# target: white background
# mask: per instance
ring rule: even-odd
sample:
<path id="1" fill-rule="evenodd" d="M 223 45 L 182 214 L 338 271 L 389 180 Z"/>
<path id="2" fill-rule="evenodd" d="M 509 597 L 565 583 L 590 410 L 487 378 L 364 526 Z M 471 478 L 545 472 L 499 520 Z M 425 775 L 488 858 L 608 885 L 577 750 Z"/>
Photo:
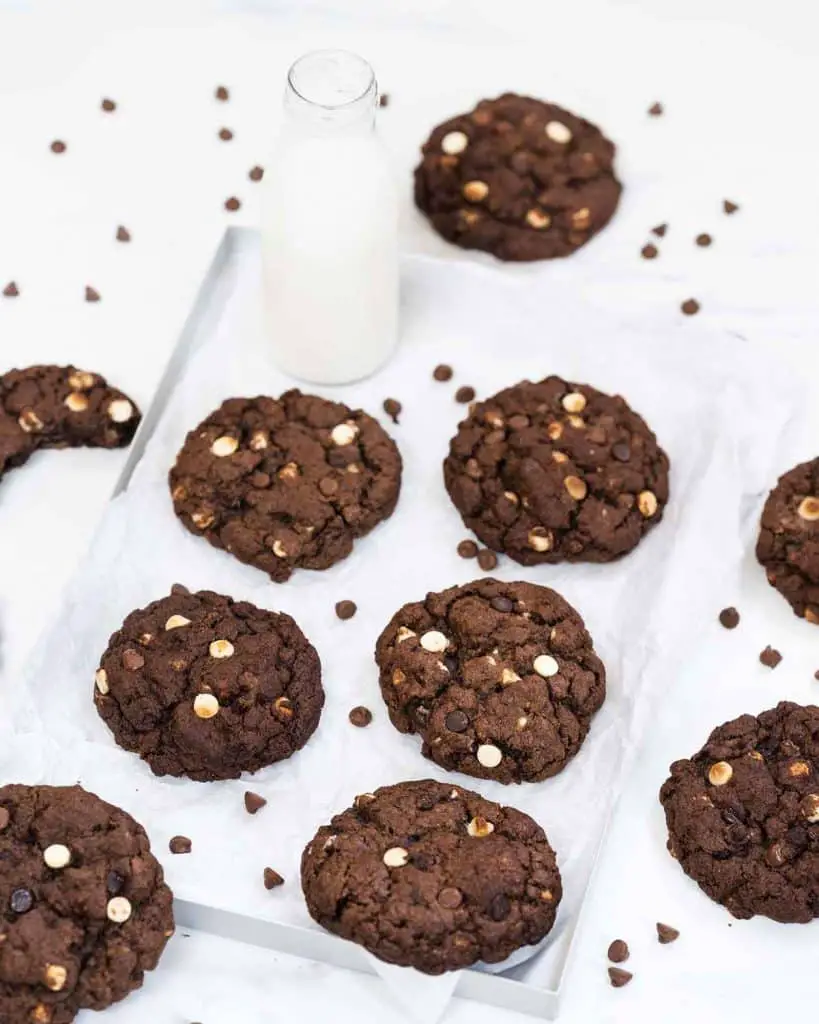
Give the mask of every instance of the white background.
<path id="1" fill-rule="evenodd" d="M 745 3 L 712 0 L 562 3 L 336 0 L 317 2 L 28 4 L 0 3 L 0 287 L 14 278 L 22 294 L 0 301 L 1 368 L 43 360 L 71 362 L 104 372 L 146 406 L 225 223 L 255 223 L 259 191 L 245 173 L 264 158 L 275 128 L 283 70 L 303 49 L 346 44 L 371 58 L 391 102 L 380 122 L 405 187 L 418 143 L 432 123 L 485 93 L 524 87 L 598 119 L 621 145 L 622 209 L 604 237 L 561 266 L 499 269 L 527 275 L 543 297 L 543 332 L 549 331 L 549 289 L 565 276 L 584 283 L 599 298 L 616 293 L 658 323 L 657 344 L 685 345 L 678 303 L 695 294 L 710 325 L 764 342 L 808 380 L 817 371 L 815 299 L 818 249 L 815 39 L 809 2 Z M 768 590 L 749 554 L 742 586 L 727 578 L 713 608 L 736 602 L 744 615 L 740 631 L 727 635 L 711 619 L 691 622 L 690 647 L 619 809 L 580 939 L 561 1019 L 570 1022 L 722 1020 L 752 1022 L 795 1014 L 812 997 L 818 927 L 736 922 L 698 892 L 664 851 L 664 828 L 656 794 L 671 759 L 697 750 L 711 726 L 741 711 L 762 709 L 782 698 L 815 699 L 819 637 Z M 63 584 L 78 566 L 123 460 L 122 454 L 67 452 L 42 456 L 4 481 L 0 493 L 0 683 L 14 688 L 31 646 L 58 609 Z M 107 1015 L 111 1021 L 273 1021 L 284 1017 L 401 1020 L 374 981 L 200 936 L 177 939 L 143 992 Z M 605 949 L 614 936 L 630 941 L 635 981 L 616 993 L 607 985 Z M 404 249 L 462 258 L 433 236 L 406 201 Z M 649 227 L 663 220 L 672 224 L 658 260 L 648 264 L 638 257 Z M 513 1015 L 455 1002 L 448 1020 L 511 1021 Z M 678 944 L 660 948 L 652 933 L 659 918 L 683 930 Z M 786 655 L 774 674 L 758 666 L 755 654 L 769 642 Z M 244 201 L 239 215 L 225 214 L 221 203 L 234 193 Z M 644 111 L 657 98 L 666 105 L 666 117 L 651 121 Z M 220 82 L 231 88 L 231 103 L 217 104 L 211 94 Z M 714 234 L 715 245 L 702 251 L 691 241 L 702 230 Z M 730 220 L 719 212 L 724 196 L 743 205 Z M 130 246 L 112 241 L 119 222 L 134 234 Z M 795 454 L 816 456 L 815 428 Z M 86 283 L 103 294 L 99 305 L 82 301 Z M 106 94 L 120 105 L 112 116 L 98 110 Z M 62 157 L 48 151 L 54 137 L 69 143 Z M 229 144 L 215 137 L 224 124 L 237 134 Z"/>

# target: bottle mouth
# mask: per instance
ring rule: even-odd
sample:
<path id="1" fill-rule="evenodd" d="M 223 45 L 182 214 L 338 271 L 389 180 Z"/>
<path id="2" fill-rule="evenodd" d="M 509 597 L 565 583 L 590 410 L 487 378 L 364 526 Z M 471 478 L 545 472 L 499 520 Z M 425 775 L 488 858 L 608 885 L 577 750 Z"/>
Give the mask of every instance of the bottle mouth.
<path id="1" fill-rule="evenodd" d="M 375 93 L 376 83 L 374 71 L 367 61 L 352 52 L 343 50 L 322 50 L 309 53 L 296 60 L 289 70 L 287 78 L 289 88 L 304 102 L 328 111 L 342 110 Z"/>

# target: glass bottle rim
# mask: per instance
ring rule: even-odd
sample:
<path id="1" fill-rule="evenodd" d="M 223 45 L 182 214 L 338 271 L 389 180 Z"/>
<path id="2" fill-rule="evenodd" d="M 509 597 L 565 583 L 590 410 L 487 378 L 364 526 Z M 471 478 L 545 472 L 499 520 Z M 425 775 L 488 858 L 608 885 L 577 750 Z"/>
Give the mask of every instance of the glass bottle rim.
<path id="1" fill-rule="evenodd" d="M 341 111 L 354 105 L 375 91 L 376 85 L 375 73 L 372 67 L 364 58 L 350 50 L 335 48 L 326 48 L 309 52 L 299 57 L 290 67 L 287 74 L 287 84 L 297 98 L 309 105 L 328 111 Z M 360 90 L 338 102 L 323 102 L 307 95 L 297 83 L 299 70 L 305 62 L 331 57 L 340 57 L 357 66 L 362 74 L 362 84 Z"/>

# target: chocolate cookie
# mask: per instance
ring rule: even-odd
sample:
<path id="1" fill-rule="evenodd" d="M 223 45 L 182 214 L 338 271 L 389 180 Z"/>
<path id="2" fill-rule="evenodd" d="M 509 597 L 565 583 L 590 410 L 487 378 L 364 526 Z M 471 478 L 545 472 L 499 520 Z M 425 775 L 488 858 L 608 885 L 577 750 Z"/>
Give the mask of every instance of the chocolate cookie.
<path id="1" fill-rule="evenodd" d="M 444 768 L 504 783 L 542 780 L 560 772 L 578 751 L 605 696 L 605 671 L 579 614 L 554 590 L 524 582 L 512 583 L 483 579 L 427 596 L 424 601 L 408 604 L 398 611 L 379 638 L 376 649 L 382 694 L 394 726 L 403 733 L 418 733 L 423 741 L 422 754 Z"/>
<path id="2" fill-rule="evenodd" d="M 170 595 L 130 614 L 109 642 L 95 677 L 94 703 L 122 748 L 139 753 L 157 775 L 186 776 L 199 782 L 235 778 L 291 756 L 304 745 L 317 727 L 324 701 L 319 656 L 291 617 L 207 591 L 192 593 L 177 585 Z"/>
<path id="3" fill-rule="evenodd" d="M 492 100 L 482 100 L 473 111 L 453 118 L 435 128 L 422 149 L 422 160 L 415 172 L 415 202 L 442 237 L 464 248 L 482 249 L 508 261 L 527 261 L 569 256 L 606 225 L 617 207 L 622 188 L 613 171 L 615 147 L 593 124 L 554 104 L 509 93 Z"/>
<path id="4" fill-rule="evenodd" d="M 781 922 L 807 922 L 819 915 L 819 707 L 783 702 L 756 717 L 746 714 L 715 729 L 700 752 L 691 759 L 678 761 L 671 765 L 671 775 L 659 791 L 669 830 L 668 848 L 683 869 L 712 899 L 724 905 L 738 919 L 760 914 Z"/>
<path id="5" fill-rule="evenodd" d="M 394 443 L 373 417 L 344 405 L 292 390 L 278 398 L 230 398 L 188 435 L 169 478 L 176 513 L 189 531 L 205 537 L 212 545 L 229 551 L 241 561 L 263 569 L 276 583 L 288 580 L 294 568 L 326 569 L 349 555 L 356 537 L 363 536 L 392 514 L 399 496 L 402 460 Z"/>
<path id="6" fill-rule="evenodd" d="M 768 497 L 762 513 L 760 531 L 756 549 L 757 558 L 765 569 L 769 583 L 779 591 L 791 605 L 795 614 L 814 624 L 819 624 L 819 458 L 797 466 L 782 476 Z"/>
<path id="7" fill-rule="evenodd" d="M 669 460 L 644 420 L 619 396 L 609 396 L 587 385 L 567 382 L 552 375 L 539 383 L 521 382 L 472 407 L 470 416 L 460 424 L 444 464 L 445 485 L 464 522 L 487 546 L 525 565 L 566 561 L 608 562 L 627 554 L 661 518 L 669 493 Z"/>
<path id="8" fill-rule="evenodd" d="M 150 851 L 150 843 L 143 828 L 130 815 L 77 786 L 68 787 L 8 785 L 0 788 L 0 975 L 0 1020 L 13 1024 L 69 1024 L 81 1009 L 103 1010 L 143 985 L 144 972 L 155 968 L 174 927 L 171 891 L 163 880 L 163 870 Z"/>
<path id="9" fill-rule="evenodd" d="M 542 828 L 525 813 L 487 801 L 475 793 L 428 780 L 399 783 L 356 798 L 354 805 L 320 829 L 303 853 L 301 869 L 302 886 L 310 915 L 327 930 L 360 944 L 381 960 L 435 974 L 469 966 L 477 962 L 498 963 L 522 946 L 539 943 L 552 928 L 563 890 L 555 856 Z"/>

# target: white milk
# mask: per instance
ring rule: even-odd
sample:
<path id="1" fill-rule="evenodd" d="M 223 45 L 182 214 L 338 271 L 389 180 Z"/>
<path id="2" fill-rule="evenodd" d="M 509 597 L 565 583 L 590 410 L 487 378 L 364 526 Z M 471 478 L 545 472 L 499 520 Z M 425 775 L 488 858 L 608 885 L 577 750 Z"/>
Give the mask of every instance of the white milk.
<path id="1" fill-rule="evenodd" d="M 380 367 L 392 353 L 397 339 L 398 293 L 398 208 L 396 191 L 387 158 L 374 129 L 378 90 L 372 70 L 361 58 L 343 51 L 323 51 L 302 57 L 290 70 L 285 98 L 284 126 L 263 180 L 263 247 L 265 303 L 269 338 L 276 361 L 285 372 L 309 382 L 337 385 L 365 377 Z"/>

